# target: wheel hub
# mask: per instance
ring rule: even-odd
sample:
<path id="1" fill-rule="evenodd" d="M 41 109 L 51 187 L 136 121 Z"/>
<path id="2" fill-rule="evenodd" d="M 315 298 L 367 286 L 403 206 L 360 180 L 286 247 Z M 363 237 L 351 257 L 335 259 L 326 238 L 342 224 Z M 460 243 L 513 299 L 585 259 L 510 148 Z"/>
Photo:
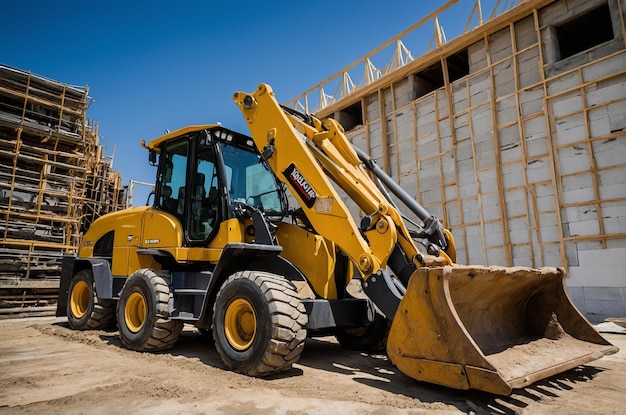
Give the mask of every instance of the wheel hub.
<path id="1" fill-rule="evenodd" d="M 70 302 L 71 311 L 74 316 L 78 319 L 84 317 L 87 312 L 91 299 L 90 291 L 88 284 L 84 281 L 78 281 L 74 286 L 71 293 Z"/>
<path id="2" fill-rule="evenodd" d="M 249 301 L 243 298 L 237 298 L 229 304 L 224 316 L 225 322 L 224 326 L 226 338 L 231 346 L 235 349 L 241 351 L 245 350 L 250 347 L 254 340 L 256 333 L 256 317 L 254 309 Z"/>
<path id="3" fill-rule="evenodd" d="M 127 327 L 131 332 L 136 333 L 141 330 L 145 323 L 147 311 L 147 303 L 145 297 L 139 292 L 136 291 L 131 293 L 127 300 L 124 312 L 125 322 Z"/>

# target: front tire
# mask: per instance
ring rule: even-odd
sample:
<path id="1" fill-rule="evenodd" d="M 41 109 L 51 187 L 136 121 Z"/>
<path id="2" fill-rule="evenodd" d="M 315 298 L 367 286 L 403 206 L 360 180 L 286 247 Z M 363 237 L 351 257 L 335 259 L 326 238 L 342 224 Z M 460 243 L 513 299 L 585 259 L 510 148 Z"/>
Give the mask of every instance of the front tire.
<path id="1" fill-rule="evenodd" d="M 170 320 L 168 303 L 170 298 L 169 279 L 169 273 L 164 271 L 141 269 L 132 274 L 128 279 L 121 290 L 117 310 L 119 333 L 122 344 L 129 349 L 139 351 L 159 351 L 171 348 L 178 339 L 184 324 L 178 320 Z"/>
<path id="2" fill-rule="evenodd" d="M 75 330 L 104 329 L 110 326 L 114 317 L 115 306 L 113 301 L 109 299 L 101 299 L 97 297 L 95 286 L 94 278 L 91 270 L 82 270 L 72 278 L 68 292 L 68 298 L 66 311 L 70 328 Z"/>
<path id="3" fill-rule="evenodd" d="M 218 292 L 214 305 L 213 320 L 213 336 L 217 350 L 226 366 L 231 370 L 251 376 L 265 376 L 289 369 L 298 359 L 303 349 L 306 336 L 307 313 L 293 285 L 281 276 L 265 272 L 253 271 L 242 271 L 234 274 L 225 281 Z"/>

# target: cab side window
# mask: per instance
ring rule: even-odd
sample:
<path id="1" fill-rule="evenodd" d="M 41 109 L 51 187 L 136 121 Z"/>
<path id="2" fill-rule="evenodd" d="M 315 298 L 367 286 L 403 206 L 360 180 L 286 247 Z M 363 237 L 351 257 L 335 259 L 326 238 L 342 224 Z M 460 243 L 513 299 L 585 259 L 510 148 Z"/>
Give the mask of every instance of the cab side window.
<path id="1" fill-rule="evenodd" d="M 163 149 L 161 157 L 163 157 L 160 183 L 161 187 L 159 195 L 159 206 L 164 210 L 177 216 L 182 220 L 185 210 L 185 183 L 187 164 L 187 158 L 188 142 L 186 140 L 173 143 Z"/>

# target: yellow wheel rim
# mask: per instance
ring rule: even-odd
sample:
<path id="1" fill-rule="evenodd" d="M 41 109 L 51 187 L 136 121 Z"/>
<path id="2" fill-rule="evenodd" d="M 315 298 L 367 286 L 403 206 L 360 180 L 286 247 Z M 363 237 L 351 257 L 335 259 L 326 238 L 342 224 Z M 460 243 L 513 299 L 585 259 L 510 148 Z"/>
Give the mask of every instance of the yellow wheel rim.
<path id="1" fill-rule="evenodd" d="M 132 292 L 128 298 L 124 312 L 125 322 L 127 327 L 131 332 L 136 333 L 141 330 L 145 323 L 146 317 L 147 303 L 145 297 L 139 292 Z"/>
<path id="2" fill-rule="evenodd" d="M 234 349 L 241 351 L 245 350 L 250 347 L 254 340 L 256 333 L 256 316 L 253 308 L 248 300 L 241 298 L 237 298 L 230 303 L 226 310 L 224 319 L 225 333 L 227 340 Z"/>
<path id="3" fill-rule="evenodd" d="M 70 299 L 70 303 L 71 311 L 74 317 L 78 319 L 84 317 L 87 312 L 89 305 L 91 301 L 91 296 L 89 286 L 86 282 L 81 280 L 76 283 L 73 288 L 71 294 Z"/>

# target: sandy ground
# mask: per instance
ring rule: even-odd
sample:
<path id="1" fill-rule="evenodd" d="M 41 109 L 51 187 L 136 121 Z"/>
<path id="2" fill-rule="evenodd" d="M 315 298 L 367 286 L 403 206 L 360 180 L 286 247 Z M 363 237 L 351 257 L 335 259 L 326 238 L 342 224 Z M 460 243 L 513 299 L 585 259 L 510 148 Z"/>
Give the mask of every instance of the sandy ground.
<path id="1" fill-rule="evenodd" d="M 341 349 L 332 337 L 308 340 L 302 357 L 292 370 L 268 379 L 251 378 L 225 370 L 209 337 L 201 335 L 190 325 L 172 350 L 158 354 L 138 353 L 122 349 L 115 331 L 76 332 L 69 329 L 64 318 L 42 317 L 22 319 L 0 320 L 0 414 L 128 414 L 166 414 L 183 413 L 242 414 L 480 414 L 535 414 L 626 413 L 624 393 L 626 382 L 626 334 L 605 334 L 606 338 L 622 350 L 618 353 L 539 382 L 525 389 L 517 390 L 509 397 L 498 397 L 482 392 L 453 390 L 415 381 L 398 372 L 384 355 L 369 355 Z"/>

